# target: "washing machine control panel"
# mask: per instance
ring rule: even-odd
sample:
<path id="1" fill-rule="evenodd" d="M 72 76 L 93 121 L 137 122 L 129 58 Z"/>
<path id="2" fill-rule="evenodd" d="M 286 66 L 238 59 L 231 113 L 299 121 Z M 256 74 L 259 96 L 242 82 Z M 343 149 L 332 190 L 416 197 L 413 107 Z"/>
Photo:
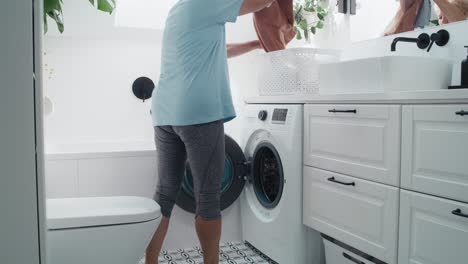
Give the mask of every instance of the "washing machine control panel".
<path id="1" fill-rule="evenodd" d="M 288 110 L 289 109 L 280 109 L 276 108 L 273 110 L 272 123 L 277 124 L 285 124 L 287 118 Z"/>

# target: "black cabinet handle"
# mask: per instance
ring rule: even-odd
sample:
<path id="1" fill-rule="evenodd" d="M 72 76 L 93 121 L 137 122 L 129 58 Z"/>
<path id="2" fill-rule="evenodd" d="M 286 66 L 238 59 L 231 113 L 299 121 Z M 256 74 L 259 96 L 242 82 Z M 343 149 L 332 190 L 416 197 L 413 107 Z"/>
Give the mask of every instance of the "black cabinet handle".
<path id="1" fill-rule="evenodd" d="M 463 110 L 457 112 L 454 114 L 462 116 L 468 115 L 468 112 Z"/>
<path id="2" fill-rule="evenodd" d="M 349 260 L 357 264 L 366 264 L 366 263 L 359 260 L 355 258 L 344 252 L 343 253 L 343 257 L 344 257 Z"/>
<path id="3" fill-rule="evenodd" d="M 348 186 L 355 186 L 355 182 L 349 182 L 349 183 L 336 180 L 335 177 L 332 177 L 328 178 L 328 180 L 329 181 L 340 184 Z"/>
<path id="4" fill-rule="evenodd" d="M 453 214 L 461 217 L 468 218 L 468 214 L 466 214 L 462 213 L 461 209 L 458 208 L 458 209 L 453 210 L 452 213 Z"/>
<path id="5" fill-rule="evenodd" d="M 332 110 L 328 110 L 328 112 L 333 113 L 352 113 L 356 114 L 357 112 L 357 110 L 356 109 L 350 110 L 344 110 L 330 109 Z"/>

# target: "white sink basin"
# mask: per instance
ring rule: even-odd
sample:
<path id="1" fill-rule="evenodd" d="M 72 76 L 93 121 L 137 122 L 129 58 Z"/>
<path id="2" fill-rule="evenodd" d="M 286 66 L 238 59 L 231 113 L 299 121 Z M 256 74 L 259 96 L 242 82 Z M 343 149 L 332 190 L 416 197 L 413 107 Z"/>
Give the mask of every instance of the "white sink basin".
<path id="1" fill-rule="evenodd" d="M 400 92 L 447 89 L 451 83 L 452 73 L 452 63 L 450 60 L 431 58 L 396 56 L 385 56 L 323 64 L 322 64 L 319 70 L 320 94 L 343 94 L 366 93 Z"/>

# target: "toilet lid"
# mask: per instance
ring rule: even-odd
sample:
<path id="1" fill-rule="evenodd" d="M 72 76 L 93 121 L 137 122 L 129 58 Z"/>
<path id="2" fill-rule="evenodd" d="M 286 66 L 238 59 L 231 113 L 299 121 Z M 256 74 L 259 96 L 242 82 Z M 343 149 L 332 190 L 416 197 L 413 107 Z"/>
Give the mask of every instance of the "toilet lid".
<path id="1" fill-rule="evenodd" d="M 81 198 L 47 199 L 46 206 L 47 222 L 47 226 L 49 230 L 89 227 L 137 223 L 149 221 L 159 218 L 161 215 L 159 205 L 154 201 L 150 199 L 141 197 L 131 197 L 124 196 L 120 197 L 103 197 Z"/>

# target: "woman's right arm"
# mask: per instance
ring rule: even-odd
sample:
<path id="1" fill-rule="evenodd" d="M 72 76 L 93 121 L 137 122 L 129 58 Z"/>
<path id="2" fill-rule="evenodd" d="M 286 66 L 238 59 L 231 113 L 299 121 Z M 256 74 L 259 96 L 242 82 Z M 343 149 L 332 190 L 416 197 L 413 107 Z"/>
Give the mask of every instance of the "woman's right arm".
<path id="1" fill-rule="evenodd" d="M 275 0 L 244 0 L 243 4 L 242 4 L 240 9 L 239 16 L 244 15 L 249 13 L 253 13 L 261 10 L 265 8 L 270 6 Z"/>

